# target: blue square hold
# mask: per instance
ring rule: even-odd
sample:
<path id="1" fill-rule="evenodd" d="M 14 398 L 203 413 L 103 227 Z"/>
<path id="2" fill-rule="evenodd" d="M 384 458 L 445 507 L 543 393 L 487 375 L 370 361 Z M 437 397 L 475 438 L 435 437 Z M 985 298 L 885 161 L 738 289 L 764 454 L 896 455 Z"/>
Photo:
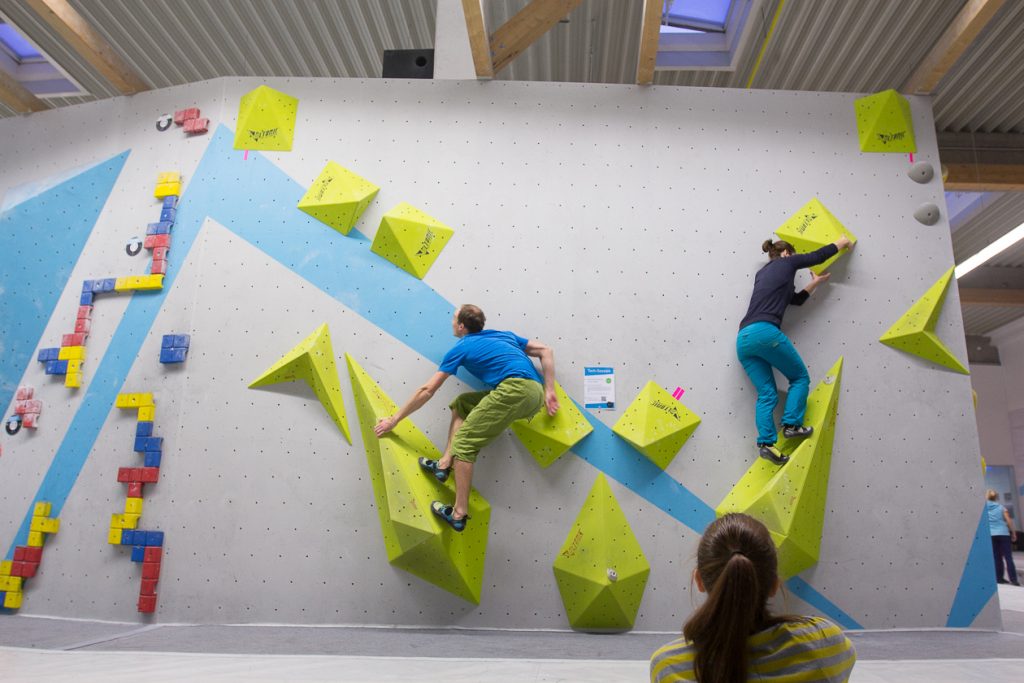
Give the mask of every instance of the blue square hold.
<path id="1" fill-rule="evenodd" d="M 180 334 L 178 335 L 174 335 L 174 339 L 173 348 L 188 348 L 190 344 L 190 335 L 186 334 Z"/>
<path id="2" fill-rule="evenodd" d="M 160 222 L 165 222 L 174 223 L 176 216 L 176 209 L 172 207 L 170 208 L 165 208 L 161 211 L 160 218 Z"/>
<path id="3" fill-rule="evenodd" d="M 103 280 L 102 292 L 111 292 L 115 290 L 116 284 L 116 278 L 107 278 Z"/>
<path id="4" fill-rule="evenodd" d="M 136 437 L 151 437 L 153 433 L 153 426 L 155 424 L 151 421 L 141 421 L 137 422 Z"/>
<path id="5" fill-rule="evenodd" d="M 159 468 L 161 464 L 161 451 L 146 451 L 144 454 L 144 467 L 152 467 Z"/>
<path id="6" fill-rule="evenodd" d="M 176 207 L 178 196 L 174 195 L 168 195 L 163 198 L 163 208 L 172 208 Z"/>
<path id="7" fill-rule="evenodd" d="M 90 290 L 90 292 L 82 292 L 80 299 L 80 305 L 93 305 L 93 294 Z"/>
<path id="8" fill-rule="evenodd" d="M 162 449 L 162 437 L 137 437 L 135 439 L 135 445 L 134 450 L 138 452 L 159 451 Z"/>
<path id="9" fill-rule="evenodd" d="M 163 335 L 162 337 L 161 348 L 167 349 L 174 347 L 174 342 L 176 335 Z"/>
<path id="10" fill-rule="evenodd" d="M 150 531 L 146 532 L 146 545 L 152 547 L 154 546 L 159 547 L 163 545 L 164 537 L 164 532 L 160 531 Z"/>
<path id="11" fill-rule="evenodd" d="M 135 530 L 127 529 L 123 529 L 121 539 L 121 545 L 136 545 L 136 539 L 137 533 Z M 142 534 L 143 540 L 145 537 L 145 532 L 137 532 Z"/>
<path id="12" fill-rule="evenodd" d="M 160 362 L 165 364 L 172 363 L 182 363 L 186 358 L 188 348 L 169 348 L 167 349 L 161 349 L 160 358 Z"/>
<path id="13" fill-rule="evenodd" d="M 93 290 L 93 280 L 88 279 L 83 281 L 82 288 L 83 293 L 89 292 L 90 294 Z"/>
<path id="14" fill-rule="evenodd" d="M 137 545 L 132 548 L 131 555 L 131 561 L 140 563 L 144 561 L 144 557 L 146 548 L 142 545 Z"/>

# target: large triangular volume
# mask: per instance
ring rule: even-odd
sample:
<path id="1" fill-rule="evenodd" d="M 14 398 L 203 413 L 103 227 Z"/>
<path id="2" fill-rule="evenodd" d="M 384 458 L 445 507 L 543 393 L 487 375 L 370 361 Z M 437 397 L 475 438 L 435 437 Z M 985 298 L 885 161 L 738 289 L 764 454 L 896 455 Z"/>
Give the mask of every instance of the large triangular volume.
<path id="1" fill-rule="evenodd" d="M 615 632 L 632 629 L 651 568 L 605 477 L 602 473 L 597 478 L 554 563 L 553 569 L 569 622 L 573 629 L 587 631 Z"/>
<path id="2" fill-rule="evenodd" d="M 795 447 L 788 463 L 780 467 L 760 458 L 753 464 L 715 510 L 719 517 L 730 512 L 742 512 L 757 518 L 767 526 L 778 549 L 780 578 L 788 579 L 818 562 L 825 511 L 843 361 L 841 357 L 808 397 L 805 424 L 814 427 L 814 434 L 801 441 L 780 439 L 778 445 L 784 453 Z"/>
<path id="3" fill-rule="evenodd" d="M 965 367 L 936 335 L 935 329 L 954 271 L 952 267 L 879 338 L 882 343 L 930 361 L 947 368 L 963 374 L 969 374 L 969 370 Z"/>
<path id="4" fill-rule="evenodd" d="M 386 259 L 407 272 L 422 280 L 452 236 L 454 231 L 436 219 L 407 203 L 402 202 L 384 215 L 371 246 L 371 251 Z"/>
<path id="5" fill-rule="evenodd" d="M 699 417 L 653 381 L 649 381 L 611 429 L 664 470 L 702 421 Z"/>
<path id="6" fill-rule="evenodd" d="M 471 491 L 469 502 L 469 521 L 463 532 L 456 532 L 430 512 L 431 501 L 438 500 L 449 505 L 454 501 L 454 481 L 451 477 L 444 485 L 419 467 L 417 460 L 420 455 L 435 460 L 442 455 L 421 431 L 407 418 L 386 436 L 378 438 L 372 429 L 379 419 L 397 412 L 398 407 L 351 357 L 346 354 L 369 470 L 388 559 L 391 564 L 474 604 L 480 603 L 491 506 L 475 489 Z"/>
<path id="7" fill-rule="evenodd" d="M 841 236 L 846 236 L 851 242 L 856 243 L 857 239 L 823 204 L 819 199 L 813 198 L 775 231 L 779 238 L 792 244 L 798 253 L 807 253 L 834 242 Z M 842 251 L 821 264 L 809 268 L 819 275 L 843 255 Z"/>
<path id="8" fill-rule="evenodd" d="M 299 209 L 343 234 L 349 233 L 378 192 L 378 186 L 334 162 L 330 161 L 313 183 L 297 205 Z"/>
<path id="9" fill-rule="evenodd" d="M 560 407 L 554 416 L 549 416 L 544 404 L 531 419 L 516 420 L 511 426 L 514 433 L 542 468 L 546 468 L 591 432 L 593 428 L 575 404 L 556 381 L 555 386 L 556 394 Z"/>
<path id="10" fill-rule="evenodd" d="M 908 100 L 895 90 L 890 89 L 876 94 L 855 99 L 855 106 L 859 143 L 862 152 L 886 152 L 907 153 L 916 152 L 916 147 L 911 110 Z"/>
<path id="11" fill-rule="evenodd" d="M 240 101 L 234 147 L 239 150 L 290 151 L 292 147 L 298 103 L 298 99 L 290 96 L 266 86 L 260 86 L 242 97 Z"/>
<path id="12" fill-rule="evenodd" d="M 259 377 L 249 384 L 249 389 L 278 383 L 302 380 L 308 383 L 322 405 L 348 442 L 352 443 L 331 341 L 328 327 L 325 323 L 287 353 Z"/>

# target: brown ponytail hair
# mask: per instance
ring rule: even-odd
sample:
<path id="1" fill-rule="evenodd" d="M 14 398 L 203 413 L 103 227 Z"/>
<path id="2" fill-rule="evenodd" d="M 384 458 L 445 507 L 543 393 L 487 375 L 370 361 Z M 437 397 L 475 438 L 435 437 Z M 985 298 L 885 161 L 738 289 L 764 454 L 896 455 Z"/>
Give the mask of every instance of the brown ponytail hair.
<path id="1" fill-rule="evenodd" d="M 760 522 L 745 514 L 730 513 L 714 521 L 705 531 L 698 546 L 697 571 L 708 597 L 683 626 L 683 636 L 695 646 L 694 673 L 697 680 L 703 683 L 745 683 L 747 679 L 747 640 L 749 636 L 775 624 L 798 619 L 790 616 L 774 616 L 768 611 L 767 602 L 777 584 L 777 553 L 767 528 Z"/>
<path id="2" fill-rule="evenodd" d="M 769 255 L 770 260 L 774 260 L 780 257 L 784 251 L 788 251 L 792 254 L 796 254 L 796 251 L 791 244 L 783 240 L 774 241 L 770 240 L 767 240 L 762 243 L 762 251 Z"/>

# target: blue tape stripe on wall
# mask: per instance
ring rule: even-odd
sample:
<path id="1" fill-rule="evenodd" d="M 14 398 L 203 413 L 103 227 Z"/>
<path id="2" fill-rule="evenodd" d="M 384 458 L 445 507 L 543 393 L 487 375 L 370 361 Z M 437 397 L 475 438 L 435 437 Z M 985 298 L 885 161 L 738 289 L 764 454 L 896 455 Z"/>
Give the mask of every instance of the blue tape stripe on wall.
<path id="1" fill-rule="evenodd" d="M 90 235 L 128 156 L 128 152 L 124 152 L 14 206 L 0 214 L 0 350 L 0 410 L 6 410 L 25 371 L 40 344 L 40 338 L 85 244 Z M 51 346 L 60 345 L 57 339 Z M 67 311 L 73 322 L 72 311 Z"/>
<path id="2" fill-rule="evenodd" d="M 973 539 L 946 625 L 948 627 L 969 627 L 996 592 L 995 570 L 988 519 L 983 505 L 980 520 Z"/>
<path id="3" fill-rule="evenodd" d="M 452 343 L 449 320 L 455 307 L 424 283 L 369 252 L 370 240 L 355 231 L 344 237 L 294 208 L 305 190 L 260 154 L 251 154 L 246 162 L 233 147 L 233 135 L 222 125 L 213 136 L 193 178 L 186 183 L 175 226 L 174 263 L 183 263 L 205 217 L 210 217 L 427 358 L 439 362 Z M 172 263 L 163 292 L 133 298 L 102 363 L 90 381 L 87 396 L 41 488 L 39 500 L 44 492 L 59 510 L 81 468 L 177 272 Z M 699 533 L 714 517 L 713 509 L 682 485 L 615 436 L 606 425 L 587 415 L 595 430 L 573 450 L 588 462 Z M 806 584 L 800 588 L 802 598 L 845 627 L 860 628 L 856 621 Z M 256 200 L 238 188 L 260 188 Z M 27 536 L 28 516 L 22 530 Z"/>

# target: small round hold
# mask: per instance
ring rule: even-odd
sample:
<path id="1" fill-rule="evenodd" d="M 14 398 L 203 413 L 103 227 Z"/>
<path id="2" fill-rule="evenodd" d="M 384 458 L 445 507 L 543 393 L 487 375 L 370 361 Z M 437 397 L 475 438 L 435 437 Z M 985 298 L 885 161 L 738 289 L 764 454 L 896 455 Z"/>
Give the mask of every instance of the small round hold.
<path id="1" fill-rule="evenodd" d="M 6 432 L 10 435 L 15 435 L 20 431 L 22 424 L 20 415 L 15 415 L 8 419 L 5 425 Z"/>
<path id="2" fill-rule="evenodd" d="M 616 570 L 612 568 L 608 568 L 607 573 L 608 579 L 613 582 L 617 581 L 618 576 Z"/>
<path id="3" fill-rule="evenodd" d="M 174 118 L 170 115 L 165 114 L 159 117 L 156 122 L 156 129 L 162 133 L 170 128 Z"/>
<path id="4" fill-rule="evenodd" d="M 925 203 L 918 208 L 914 213 L 915 219 L 925 225 L 934 225 L 940 219 L 940 212 L 939 207 L 932 203 Z"/>
<path id="5" fill-rule="evenodd" d="M 129 256 L 134 256 L 140 253 L 144 244 L 138 237 L 133 237 L 126 243 L 125 250 Z"/>
<path id="6" fill-rule="evenodd" d="M 907 174 L 911 179 L 918 183 L 924 184 L 930 182 L 934 176 L 934 170 L 931 163 L 920 161 L 913 164 L 908 171 Z"/>

